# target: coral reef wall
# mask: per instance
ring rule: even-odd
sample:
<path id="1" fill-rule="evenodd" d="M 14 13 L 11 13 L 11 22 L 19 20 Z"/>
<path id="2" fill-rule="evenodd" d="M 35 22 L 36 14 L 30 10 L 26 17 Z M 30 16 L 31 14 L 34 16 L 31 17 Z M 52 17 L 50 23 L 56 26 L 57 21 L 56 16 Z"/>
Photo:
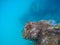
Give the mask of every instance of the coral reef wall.
<path id="1" fill-rule="evenodd" d="M 20 19 L 21 24 L 23 25 L 28 21 L 38 21 L 42 19 L 43 20 L 50 20 L 48 19 L 52 20 L 56 20 L 56 22 L 60 22 L 60 0 L 33 0 L 33 1 L 30 5 L 29 9 L 28 10 L 25 14 L 23 12 L 23 15 Z M 31 42 L 27 42 L 28 44 L 26 45 L 30 44 L 33 45 L 33 43 Z M 22 21 L 21 22 L 21 20 L 22 20 Z"/>

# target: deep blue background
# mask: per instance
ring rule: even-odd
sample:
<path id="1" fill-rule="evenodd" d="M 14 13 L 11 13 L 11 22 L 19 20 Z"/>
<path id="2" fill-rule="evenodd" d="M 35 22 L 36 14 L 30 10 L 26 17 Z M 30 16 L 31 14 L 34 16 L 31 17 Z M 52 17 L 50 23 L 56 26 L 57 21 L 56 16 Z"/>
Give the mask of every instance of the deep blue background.
<path id="1" fill-rule="evenodd" d="M 0 21 L 1 19 L 0 24 L 0 45 L 33 45 L 33 42 L 26 40 L 23 39 L 22 34 L 24 26 L 27 21 L 38 21 L 42 19 L 50 20 L 48 19 L 52 20 L 51 19 L 58 21 L 56 22 L 60 22 L 60 0 L 0 0 Z"/>

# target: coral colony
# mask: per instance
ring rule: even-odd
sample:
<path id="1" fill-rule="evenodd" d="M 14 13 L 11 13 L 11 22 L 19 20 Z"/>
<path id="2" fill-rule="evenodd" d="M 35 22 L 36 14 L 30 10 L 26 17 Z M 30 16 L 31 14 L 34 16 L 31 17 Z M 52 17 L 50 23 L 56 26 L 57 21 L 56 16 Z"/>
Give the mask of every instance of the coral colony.
<path id="1" fill-rule="evenodd" d="M 54 20 L 42 20 L 38 22 L 28 22 L 25 26 L 23 34 L 23 37 L 26 39 L 34 41 L 34 45 L 59 45 L 58 41 L 59 43 L 60 39 L 60 36 L 59 38 L 60 34 L 60 23 L 57 24 Z"/>

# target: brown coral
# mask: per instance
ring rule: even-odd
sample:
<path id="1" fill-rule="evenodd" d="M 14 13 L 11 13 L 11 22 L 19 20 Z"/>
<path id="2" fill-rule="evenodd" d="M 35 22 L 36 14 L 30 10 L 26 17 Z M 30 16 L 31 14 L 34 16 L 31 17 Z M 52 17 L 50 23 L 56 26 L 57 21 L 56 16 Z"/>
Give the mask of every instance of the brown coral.
<path id="1" fill-rule="evenodd" d="M 44 20 L 39 22 L 29 22 L 25 25 L 24 32 L 23 32 L 23 35 L 25 39 L 34 40 L 35 41 L 35 45 L 58 45 L 57 41 L 58 42 L 57 35 L 55 33 L 52 32 L 56 29 L 51 24 L 49 24 L 49 21 Z M 55 41 L 54 39 L 56 39 Z M 47 44 L 46 42 L 48 42 Z M 45 42 L 44 42 L 45 39 Z M 49 40 L 47 41 L 47 40 Z M 55 37 L 55 38 L 54 38 Z M 47 39 L 46 38 L 47 38 Z M 51 38 L 51 39 L 50 39 Z M 53 40 L 54 40 L 54 41 Z"/>

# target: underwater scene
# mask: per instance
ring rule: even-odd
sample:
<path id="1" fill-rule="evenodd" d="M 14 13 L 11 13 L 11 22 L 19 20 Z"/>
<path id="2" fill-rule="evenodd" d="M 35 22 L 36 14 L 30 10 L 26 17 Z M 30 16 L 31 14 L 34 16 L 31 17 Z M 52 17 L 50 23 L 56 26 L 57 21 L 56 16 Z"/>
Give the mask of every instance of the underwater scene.
<path id="1" fill-rule="evenodd" d="M 60 45 L 60 0 L 0 0 L 0 21 L 1 19 L 0 26 L 0 45 Z M 32 26 L 34 28 L 30 28 L 28 25 L 27 27 L 28 24 Z M 48 40 L 44 42 L 44 39 Z M 32 31 L 29 32 L 30 29 Z M 25 35 L 28 34 L 27 36 Z M 28 29 L 28 32 L 27 30 Z M 52 38 L 54 39 L 51 39 Z"/>

